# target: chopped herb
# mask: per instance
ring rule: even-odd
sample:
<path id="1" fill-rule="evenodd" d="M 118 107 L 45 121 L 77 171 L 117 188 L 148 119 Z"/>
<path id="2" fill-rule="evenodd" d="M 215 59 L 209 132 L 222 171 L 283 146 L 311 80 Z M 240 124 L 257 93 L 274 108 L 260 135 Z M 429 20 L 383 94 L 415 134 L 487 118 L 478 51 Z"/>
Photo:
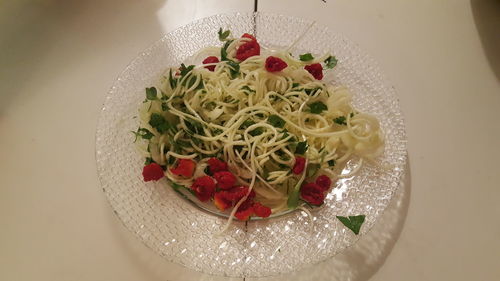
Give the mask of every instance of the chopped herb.
<path id="1" fill-rule="evenodd" d="M 178 141 L 175 141 L 175 144 L 179 145 L 181 147 L 192 147 L 191 143 L 187 141 L 180 140 L 176 140 Z"/>
<path id="2" fill-rule="evenodd" d="M 336 118 L 333 121 L 338 124 L 341 125 L 347 125 L 346 121 L 346 117 L 344 116 L 340 116 Z"/>
<path id="3" fill-rule="evenodd" d="M 284 120 L 277 115 L 270 115 L 267 120 L 267 124 L 268 123 L 273 126 L 277 128 L 282 128 L 284 127 L 286 123 L 285 120 Z"/>
<path id="4" fill-rule="evenodd" d="M 308 148 L 308 144 L 307 141 L 302 141 L 304 142 L 298 142 L 297 146 L 295 150 L 295 154 L 299 154 L 302 155 L 306 152 Z"/>
<path id="5" fill-rule="evenodd" d="M 144 164 L 145 166 L 150 164 L 153 163 L 154 163 L 154 162 L 151 157 L 147 157 Z"/>
<path id="6" fill-rule="evenodd" d="M 211 174 L 209 166 L 206 166 L 204 170 L 204 173 L 208 175 L 212 176 L 212 172 Z"/>
<path id="7" fill-rule="evenodd" d="M 161 115 L 156 113 L 152 113 L 150 118 L 149 125 L 150 125 L 154 128 L 161 134 L 168 132 L 166 131 L 172 128 L 171 124 Z"/>
<path id="8" fill-rule="evenodd" d="M 336 163 L 334 159 L 327 161 L 328 165 L 331 167 L 335 166 Z"/>
<path id="9" fill-rule="evenodd" d="M 250 135 L 252 136 L 256 136 L 261 135 L 264 131 L 265 130 L 261 127 L 259 127 L 249 132 Z"/>
<path id="10" fill-rule="evenodd" d="M 319 170 L 321 166 L 322 165 L 318 164 L 314 163 L 315 164 L 309 164 L 307 165 L 306 176 L 307 178 L 314 177 Z"/>
<path id="11" fill-rule="evenodd" d="M 287 182 L 287 188 L 289 192 L 288 200 L 287 201 L 287 205 L 290 209 L 294 209 L 297 208 L 299 200 L 299 193 L 302 182 L 303 181 L 298 180 L 294 178 L 290 178 Z"/>
<path id="12" fill-rule="evenodd" d="M 185 124 L 189 131 L 188 133 L 195 134 L 204 135 L 203 125 L 199 122 L 195 120 L 184 120 Z"/>
<path id="13" fill-rule="evenodd" d="M 234 40 L 228 40 L 230 41 L 226 41 L 226 43 L 224 45 L 221 49 L 221 61 L 225 61 L 228 60 L 227 55 L 227 49 L 229 46 L 233 41 Z"/>
<path id="14" fill-rule="evenodd" d="M 219 134 L 223 133 L 223 130 L 219 129 L 213 129 L 212 132 L 214 135 L 219 135 Z"/>
<path id="15" fill-rule="evenodd" d="M 175 160 L 176 159 L 172 156 L 169 156 L 168 163 L 170 165 L 174 164 Z"/>
<path id="16" fill-rule="evenodd" d="M 193 70 L 195 66 L 194 65 L 190 65 L 186 67 L 182 62 L 180 69 L 179 67 L 181 78 L 182 80 L 182 76 L 183 77 Z"/>
<path id="17" fill-rule="evenodd" d="M 235 62 L 231 60 L 228 60 L 227 63 L 230 68 L 230 71 L 231 79 L 234 79 L 239 75 L 240 71 L 240 67 L 239 63 Z"/>
<path id="18" fill-rule="evenodd" d="M 148 130 L 149 129 L 141 128 L 137 128 L 139 129 L 135 132 L 131 132 L 135 134 L 135 138 L 134 142 L 136 141 L 138 137 L 149 140 L 150 139 L 155 135 Z"/>
<path id="19" fill-rule="evenodd" d="M 246 120 L 241 124 L 239 128 L 241 129 L 245 129 L 254 124 L 256 123 L 253 120 L 249 119 L 248 119 Z"/>
<path id="20" fill-rule="evenodd" d="M 251 89 L 249 86 L 243 86 L 241 89 L 249 93 L 255 93 L 256 91 Z"/>
<path id="21" fill-rule="evenodd" d="M 164 102 L 163 101 L 161 105 L 162 111 L 168 111 L 169 108 L 168 107 L 167 103 Z"/>
<path id="22" fill-rule="evenodd" d="M 293 83 L 292 86 L 292 88 L 295 88 L 299 86 L 301 84 L 299 83 Z"/>
<path id="23" fill-rule="evenodd" d="M 337 64 L 338 61 L 335 56 L 330 56 L 323 62 L 325 63 L 325 67 L 326 69 L 330 69 L 334 68 Z"/>
<path id="24" fill-rule="evenodd" d="M 361 227 L 365 220 L 365 215 L 359 215 L 355 216 L 351 216 L 347 217 L 340 216 L 336 216 L 346 227 L 353 231 L 354 234 L 358 235 Z"/>
<path id="25" fill-rule="evenodd" d="M 311 95 L 316 93 L 319 90 L 323 88 L 320 87 L 315 87 L 317 88 L 308 89 L 304 89 L 304 90 L 307 95 Z"/>
<path id="26" fill-rule="evenodd" d="M 310 112 L 314 114 L 321 114 L 321 112 L 328 109 L 326 105 L 322 102 L 320 101 L 319 101 L 309 104 Z"/>
<path id="27" fill-rule="evenodd" d="M 154 100 L 158 99 L 157 96 L 157 91 L 155 87 L 149 87 L 151 88 L 146 88 L 146 96 L 147 100 Z"/>
<path id="28" fill-rule="evenodd" d="M 356 113 L 352 112 L 350 114 L 350 118 L 353 118 L 355 114 Z"/>
<path id="29" fill-rule="evenodd" d="M 177 79 L 172 76 L 172 71 L 170 68 L 169 73 L 169 82 L 171 89 L 175 89 L 177 84 Z"/>
<path id="30" fill-rule="evenodd" d="M 219 40 L 221 41 L 225 41 L 230 34 L 230 30 L 225 30 L 224 32 L 222 28 L 220 28 L 218 32 Z"/>
<path id="31" fill-rule="evenodd" d="M 306 53 L 299 56 L 299 57 L 301 61 L 310 61 L 314 59 L 314 58 L 311 53 Z"/>

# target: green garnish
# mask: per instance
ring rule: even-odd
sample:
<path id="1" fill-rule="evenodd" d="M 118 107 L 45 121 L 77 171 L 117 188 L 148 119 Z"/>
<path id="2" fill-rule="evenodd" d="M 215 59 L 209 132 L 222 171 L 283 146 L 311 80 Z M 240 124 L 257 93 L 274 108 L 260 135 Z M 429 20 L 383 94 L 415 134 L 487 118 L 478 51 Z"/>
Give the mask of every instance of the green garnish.
<path id="1" fill-rule="evenodd" d="M 249 93 L 255 93 L 256 91 L 251 89 L 250 87 L 245 85 L 246 86 L 241 87 L 241 89 Z"/>
<path id="2" fill-rule="evenodd" d="M 190 135 L 196 134 L 204 136 L 205 135 L 203 127 L 203 125 L 199 122 L 195 120 L 187 120 L 187 119 L 183 121 L 185 122 L 187 129 L 188 127 L 188 132 L 186 132 L 192 134 Z"/>
<path id="3" fill-rule="evenodd" d="M 240 71 L 240 67 L 239 63 L 235 62 L 231 60 L 228 60 L 227 63 L 230 68 L 231 79 L 234 79 L 239 75 Z"/>
<path id="4" fill-rule="evenodd" d="M 292 89 L 298 87 L 300 84 L 301 83 L 292 83 Z"/>
<path id="5" fill-rule="evenodd" d="M 182 63 L 180 69 L 179 67 L 181 78 L 181 79 L 186 75 L 193 70 L 195 66 L 194 65 L 190 65 L 186 67 L 184 64 L 185 63 Z"/>
<path id="6" fill-rule="evenodd" d="M 170 68 L 169 73 L 169 82 L 171 89 L 175 89 L 177 85 L 177 79 L 172 76 L 172 71 Z"/>
<path id="7" fill-rule="evenodd" d="M 306 53 L 299 56 L 299 57 L 301 61 L 310 61 L 314 59 L 314 58 L 311 53 Z"/>
<path id="8" fill-rule="evenodd" d="M 365 215 L 358 215 L 356 216 L 352 216 L 346 217 L 340 216 L 336 216 L 341 222 L 355 234 L 358 235 L 361 227 L 365 220 Z"/>
<path id="9" fill-rule="evenodd" d="M 161 134 L 168 132 L 166 131 L 172 128 L 171 124 L 161 115 L 156 113 L 152 113 L 150 118 L 149 125 L 155 129 Z"/>
<path id="10" fill-rule="evenodd" d="M 306 152 L 308 148 L 308 144 L 307 141 L 302 141 L 304 142 L 298 142 L 297 146 L 295 150 L 295 154 L 299 154 L 302 155 Z"/>
<path id="11" fill-rule="evenodd" d="M 218 32 L 219 40 L 221 41 L 225 41 L 226 39 L 230 34 L 231 33 L 230 30 L 225 30 L 224 32 L 222 28 L 220 28 Z"/>
<path id="12" fill-rule="evenodd" d="M 151 88 L 146 88 L 146 96 L 147 100 L 154 100 L 158 99 L 157 96 L 157 91 L 155 87 L 149 87 Z"/>
<path id="13" fill-rule="evenodd" d="M 151 157 L 147 157 L 144 164 L 145 166 L 150 164 L 154 162 Z"/>
<path id="14" fill-rule="evenodd" d="M 307 95 L 311 95 L 317 92 L 319 90 L 323 88 L 320 87 L 315 87 L 317 88 L 308 89 L 304 89 L 304 90 Z"/>
<path id="15" fill-rule="evenodd" d="M 335 67 L 337 65 L 338 61 L 335 56 L 330 56 L 324 61 L 325 65 L 326 70 L 327 69 L 331 69 Z"/>
<path id="16" fill-rule="evenodd" d="M 324 111 L 329 109 L 328 108 L 323 102 L 319 101 L 309 104 L 310 112 L 314 114 L 322 114 L 320 113 Z"/>
<path id="17" fill-rule="evenodd" d="M 288 183 L 288 189 L 289 191 L 291 186 L 292 187 L 288 197 L 287 204 L 287 205 L 289 209 L 293 209 L 297 208 L 299 200 L 300 187 L 302 183 L 302 181 L 300 181 L 294 178 L 290 178 L 287 183 Z"/>
<path id="18" fill-rule="evenodd" d="M 148 130 L 149 129 L 143 128 L 137 128 L 139 129 L 135 132 L 131 132 L 135 134 L 135 138 L 134 142 L 138 140 L 136 139 L 139 137 L 149 140 L 150 139 L 155 135 Z"/>
<path id="19" fill-rule="evenodd" d="M 228 60 L 227 55 L 227 49 L 229 46 L 233 41 L 234 40 L 228 40 L 230 41 L 226 41 L 226 43 L 224 45 L 221 49 L 221 61 L 225 61 Z"/>
<path id="20" fill-rule="evenodd" d="M 336 118 L 333 121 L 338 124 L 341 125 L 347 125 L 346 121 L 346 117 L 344 116 L 340 116 Z"/>
<path id="21" fill-rule="evenodd" d="M 281 118 L 277 115 L 270 115 L 267 120 L 267 124 L 268 123 L 273 126 L 277 128 L 283 128 L 285 126 L 286 122 L 286 121 Z"/>
<path id="22" fill-rule="evenodd" d="M 327 161 L 328 165 L 331 167 L 335 166 L 336 163 L 334 159 Z"/>

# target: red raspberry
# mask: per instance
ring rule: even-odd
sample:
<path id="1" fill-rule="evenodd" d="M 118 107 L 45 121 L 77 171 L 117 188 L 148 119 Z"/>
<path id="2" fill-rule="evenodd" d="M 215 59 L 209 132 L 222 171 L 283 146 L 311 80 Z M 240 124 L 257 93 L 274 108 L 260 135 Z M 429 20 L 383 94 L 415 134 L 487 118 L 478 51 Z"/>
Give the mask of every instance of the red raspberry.
<path id="1" fill-rule="evenodd" d="M 228 190 L 224 191 L 224 195 L 223 195 L 225 199 L 233 202 L 236 203 L 248 193 L 249 187 L 245 186 L 237 186 L 239 187 L 234 187 Z M 248 196 L 247 199 L 251 199 L 255 197 L 255 192 L 252 190 Z"/>
<path id="2" fill-rule="evenodd" d="M 191 189 L 195 191 L 196 195 L 197 198 L 201 201 L 208 201 L 212 196 L 215 192 L 215 181 L 209 176 L 204 176 L 197 178 L 194 182 L 191 187 Z"/>
<path id="3" fill-rule="evenodd" d="M 324 190 L 322 191 L 327 191 L 330 187 L 332 183 L 331 179 L 325 175 L 320 175 L 322 176 L 317 177 L 316 181 L 315 181 L 317 185 L 321 187 Z"/>
<path id="4" fill-rule="evenodd" d="M 317 63 L 309 65 L 308 65 L 303 68 L 308 71 L 314 78 L 318 80 L 322 80 L 323 76 L 323 68 L 321 64 Z"/>
<path id="5" fill-rule="evenodd" d="M 256 201 L 253 205 L 254 212 L 257 216 L 265 218 L 270 216 L 271 214 L 271 209 L 268 207 L 261 204 L 257 202 Z"/>
<path id="6" fill-rule="evenodd" d="M 247 33 L 245 33 L 240 37 L 244 38 L 248 38 L 253 40 L 256 41 L 256 38 L 253 36 Z"/>
<path id="7" fill-rule="evenodd" d="M 226 199 L 225 194 L 227 192 L 223 191 L 218 191 L 220 192 L 216 192 L 214 196 L 214 203 L 217 208 L 222 211 L 226 210 L 227 209 L 232 206 L 232 202 L 230 200 Z"/>
<path id="8" fill-rule="evenodd" d="M 249 38 L 252 40 L 247 42 L 246 42 L 239 46 L 236 52 L 236 56 L 235 56 L 238 60 L 243 61 L 250 57 L 258 55 L 260 55 L 260 46 L 257 41 L 253 36 L 246 33 L 241 37 L 245 38 Z"/>
<path id="9" fill-rule="evenodd" d="M 214 63 L 218 63 L 219 61 L 220 60 L 216 57 L 214 56 L 210 56 L 206 58 L 202 61 L 203 64 Z M 209 66 L 205 66 L 208 70 L 213 72 L 214 71 L 216 66 L 215 65 L 211 65 Z"/>
<path id="10" fill-rule="evenodd" d="M 307 183 L 302 185 L 300 192 L 301 192 L 301 196 L 303 199 L 311 204 L 315 205 L 319 205 L 323 204 L 325 197 L 324 193 L 323 192 L 323 188 L 318 185 L 315 183 Z"/>
<path id="11" fill-rule="evenodd" d="M 146 181 L 156 181 L 164 177 L 164 172 L 162 168 L 159 164 L 155 163 L 151 163 L 143 167 L 143 170 L 142 174 L 145 182 Z"/>
<path id="12" fill-rule="evenodd" d="M 245 221 L 249 219 L 249 217 L 253 215 L 254 213 L 253 204 L 253 199 L 249 198 L 247 198 L 239 207 L 236 213 L 235 212 L 235 217 L 242 221 Z"/>
<path id="13" fill-rule="evenodd" d="M 211 174 L 215 174 L 216 172 L 223 171 L 227 171 L 228 169 L 227 163 L 224 162 L 214 157 L 215 158 L 211 158 L 208 160 L 209 170 Z"/>
<path id="14" fill-rule="evenodd" d="M 214 174 L 214 178 L 215 178 L 217 182 L 217 186 L 222 189 L 230 189 L 236 182 L 236 178 L 231 172 L 227 171 L 221 171 Z"/>
<path id="15" fill-rule="evenodd" d="M 266 70 L 269 72 L 277 72 L 281 71 L 287 67 L 288 66 L 285 61 L 277 57 L 271 56 L 270 56 L 266 59 L 265 66 Z"/>
<path id="16" fill-rule="evenodd" d="M 298 156 L 296 156 L 295 161 L 294 168 L 293 166 L 292 172 L 297 175 L 302 173 L 304 171 L 306 159 L 302 157 Z"/>
<path id="17" fill-rule="evenodd" d="M 179 160 L 178 164 L 176 168 L 171 168 L 170 170 L 174 175 L 183 176 L 187 178 L 188 178 L 192 177 L 196 164 L 193 160 L 187 159 L 179 159 Z"/>

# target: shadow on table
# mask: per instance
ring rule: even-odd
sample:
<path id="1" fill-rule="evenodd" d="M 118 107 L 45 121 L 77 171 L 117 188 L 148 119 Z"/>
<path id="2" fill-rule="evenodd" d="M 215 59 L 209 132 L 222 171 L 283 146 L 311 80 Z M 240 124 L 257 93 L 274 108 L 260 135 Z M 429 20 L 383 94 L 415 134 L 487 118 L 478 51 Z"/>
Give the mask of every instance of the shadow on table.
<path id="1" fill-rule="evenodd" d="M 407 173 L 402 182 L 400 187 L 396 192 L 390 204 L 370 232 L 363 237 L 354 245 L 333 258 L 295 273 L 281 276 L 248 280 L 262 281 L 266 280 L 309 281 L 343 281 L 347 280 L 352 281 L 365 281 L 371 278 L 384 263 L 394 246 L 400 235 L 406 218 L 410 200 L 411 186 L 411 175 L 408 161 L 406 167 Z"/>
<path id="2" fill-rule="evenodd" d="M 476 27 L 481 40 L 482 46 L 489 64 L 497 79 L 500 80 L 500 0 L 471 0 L 471 7 Z"/>

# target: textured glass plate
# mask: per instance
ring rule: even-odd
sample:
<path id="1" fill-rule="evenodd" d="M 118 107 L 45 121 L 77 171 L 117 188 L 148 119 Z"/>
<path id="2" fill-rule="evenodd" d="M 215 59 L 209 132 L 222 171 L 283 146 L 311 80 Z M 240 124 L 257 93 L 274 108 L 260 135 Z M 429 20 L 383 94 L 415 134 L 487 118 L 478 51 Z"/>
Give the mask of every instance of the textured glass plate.
<path id="1" fill-rule="evenodd" d="M 354 104 L 358 109 L 374 114 L 379 118 L 386 137 L 385 153 L 377 161 L 391 168 L 385 169 L 366 164 L 355 177 L 341 180 L 328 195 L 323 208 L 313 211 L 313 224 L 302 210 L 272 219 L 233 224 L 227 232 L 220 236 L 215 236 L 226 220 L 221 217 L 200 210 L 178 196 L 164 181 L 144 183 L 141 174 L 144 160 L 135 149 L 131 132 L 138 128 L 137 109 L 144 98 L 144 87 L 157 84 L 160 75 L 167 66 L 177 65 L 203 47 L 220 44 L 217 37 L 219 27 L 232 30 L 233 34 L 254 33 L 263 46 L 288 46 L 313 23 L 308 20 L 279 15 L 260 13 L 250 14 L 218 15 L 202 19 L 175 30 L 164 37 L 137 57 L 122 73 L 106 96 L 96 134 L 96 159 L 101 185 L 112 207 L 128 229 L 134 233 L 149 247 L 167 259 L 206 273 L 240 277 L 259 277 L 289 272 L 331 257 L 352 244 L 361 236 L 367 233 L 387 206 L 404 173 L 406 157 L 406 144 L 404 123 L 394 90 L 387 84 L 376 64 L 353 43 L 338 34 L 331 33 L 324 27 L 314 25 L 297 45 L 297 50 L 307 50 L 318 55 L 329 51 L 338 58 L 340 64 L 332 71 L 328 71 L 324 79 L 347 86 L 354 94 Z M 366 214 L 366 220 L 358 237 L 336 220 L 336 215 L 353 215 Z"/>

